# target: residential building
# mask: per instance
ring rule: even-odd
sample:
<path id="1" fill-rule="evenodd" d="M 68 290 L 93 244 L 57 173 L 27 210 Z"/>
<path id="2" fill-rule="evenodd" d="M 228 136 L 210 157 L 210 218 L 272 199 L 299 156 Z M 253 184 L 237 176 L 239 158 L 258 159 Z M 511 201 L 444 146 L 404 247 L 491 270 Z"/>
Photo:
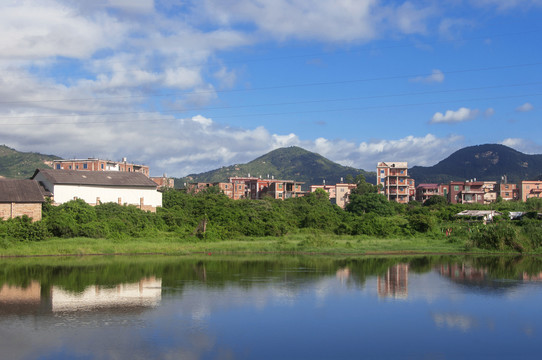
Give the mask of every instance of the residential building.
<path id="1" fill-rule="evenodd" d="M 134 205 L 143 210 L 155 212 L 157 207 L 162 207 L 162 193 L 157 191 L 157 185 L 145 175 L 139 172 L 101 171 L 91 171 L 39 169 L 34 173 L 33 178 L 49 193 L 54 204 L 58 205 L 76 199 L 81 199 L 91 205 L 113 202 L 123 205 Z"/>
<path id="2" fill-rule="evenodd" d="M 377 185 L 381 188 L 380 193 L 385 195 L 390 201 L 395 201 L 401 203 L 408 203 L 410 199 L 415 193 L 415 188 L 413 180 L 408 175 L 408 166 L 407 162 L 379 162 L 377 165 Z"/>
<path id="3" fill-rule="evenodd" d="M 5 220 L 26 215 L 32 219 L 32 221 L 39 221 L 42 217 L 42 205 L 44 201 L 44 196 L 37 181 L 29 180 L 7 179 L 0 179 L 0 218 Z"/>
<path id="4" fill-rule="evenodd" d="M 188 190 L 196 193 L 206 188 L 214 186 L 218 186 L 221 191 L 230 198 L 234 200 L 245 199 L 261 199 L 268 196 L 278 199 L 284 199 L 303 196 L 306 193 L 301 190 L 302 182 L 298 182 L 290 180 L 264 179 L 253 177 L 231 177 L 228 182 L 202 183 L 189 183 Z"/>
<path id="5" fill-rule="evenodd" d="M 522 181 L 521 183 L 520 196 L 522 201 L 526 201 L 527 199 L 535 197 L 538 198 L 542 198 L 542 181 Z"/>
<path id="6" fill-rule="evenodd" d="M 416 201 L 423 202 L 436 195 L 443 196 L 443 192 L 441 190 L 441 185 L 432 183 L 421 183 L 423 184 L 419 184 L 416 188 L 416 193 L 415 197 Z"/>
<path id="7" fill-rule="evenodd" d="M 187 187 L 188 192 L 197 193 L 204 190 L 215 186 L 228 197 L 233 199 L 233 184 L 224 182 L 216 182 L 212 183 L 189 183 Z"/>
<path id="8" fill-rule="evenodd" d="M 515 200 L 519 200 L 519 188 L 517 184 L 516 184 L 500 183 L 502 184 L 498 184 L 497 191 L 499 196 L 505 201 Z"/>
<path id="9" fill-rule="evenodd" d="M 340 183 L 333 185 L 309 185 L 310 192 L 314 192 L 318 189 L 322 189 L 328 193 L 330 201 L 345 210 L 345 208 L 349 201 L 349 196 L 352 190 L 358 186 L 355 184 L 350 184 Z"/>
<path id="10" fill-rule="evenodd" d="M 497 182 L 495 181 L 484 181 L 482 187 L 484 194 L 483 199 L 484 197 L 484 204 L 488 204 L 496 202 L 497 198 Z"/>
<path id="11" fill-rule="evenodd" d="M 88 158 L 86 159 L 58 160 L 53 160 L 53 168 L 56 170 L 74 170 L 97 171 L 108 171 L 131 172 L 137 172 L 142 173 L 148 177 L 150 176 L 149 170 L 149 166 L 130 163 L 128 163 L 126 158 L 123 158 L 120 162 L 108 160 L 104 160 L 95 158 Z"/>
<path id="12" fill-rule="evenodd" d="M 449 190 L 448 201 L 453 204 L 462 203 L 475 203 L 484 204 L 484 197 L 485 193 L 484 186 L 484 182 L 480 181 L 466 181 L 452 181 L 449 185 Z"/>
<path id="13" fill-rule="evenodd" d="M 150 179 L 158 185 L 159 189 L 173 189 L 174 187 L 174 179 L 172 178 L 168 178 L 165 173 L 162 177 L 150 177 Z"/>
<path id="14" fill-rule="evenodd" d="M 291 180 L 265 179 L 253 178 L 249 180 L 245 180 L 245 184 L 248 192 L 251 199 L 261 199 L 266 196 L 269 196 L 276 199 L 285 199 L 304 196 L 305 193 L 301 189 L 303 182 L 298 182 Z"/>

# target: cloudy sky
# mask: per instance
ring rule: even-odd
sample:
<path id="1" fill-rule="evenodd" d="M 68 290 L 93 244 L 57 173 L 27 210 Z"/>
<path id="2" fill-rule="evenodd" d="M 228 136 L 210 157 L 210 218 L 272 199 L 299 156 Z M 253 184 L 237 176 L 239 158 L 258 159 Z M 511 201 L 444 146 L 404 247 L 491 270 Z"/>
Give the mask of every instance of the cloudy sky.
<path id="1" fill-rule="evenodd" d="M 342 164 L 373 171 L 377 161 L 408 161 L 410 165 L 432 165 L 464 146 L 498 142 L 528 153 L 542 153 L 542 132 L 540 124 L 542 85 L 542 0 L 422 0 L 416 1 L 354 0 L 2 0 L 0 10 L 0 143 L 22 151 L 34 151 L 69 158 L 97 157 L 116 160 L 126 156 L 129 161 L 150 165 L 152 175 L 182 176 L 248 161 L 279 147 L 298 145 Z"/>

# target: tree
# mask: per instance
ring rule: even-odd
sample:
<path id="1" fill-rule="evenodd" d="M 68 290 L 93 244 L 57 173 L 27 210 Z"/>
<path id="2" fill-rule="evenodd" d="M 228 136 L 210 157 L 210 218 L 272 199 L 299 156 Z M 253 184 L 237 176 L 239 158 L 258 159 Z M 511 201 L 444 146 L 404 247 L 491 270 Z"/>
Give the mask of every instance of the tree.
<path id="1" fill-rule="evenodd" d="M 423 203 L 423 206 L 434 206 L 439 207 L 444 206 L 447 204 L 447 200 L 445 197 L 438 195 L 433 195 Z"/>
<path id="2" fill-rule="evenodd" d="M 377 193 L 379 188 L 375 185 L 366 182 L 364 175 L 360 174 L 356 177 L 355 182 L 357 185 L 356 189 L 352 189 L 351 194 L 353 194 L 362 195 L 372 193 Z"/>
<path id="3" fill-rule="evenodd" d="M 387 199 L 384 195 L 375 193 L 367 193 L 362 195 L 358 194 L 351 194 L 349 204 L 347 204 L 346 210 L 354 213 L 359 215 L 366 213 L 373 213 L 382 216 L 389 216 L 393 215 L 393 206 Z"/>

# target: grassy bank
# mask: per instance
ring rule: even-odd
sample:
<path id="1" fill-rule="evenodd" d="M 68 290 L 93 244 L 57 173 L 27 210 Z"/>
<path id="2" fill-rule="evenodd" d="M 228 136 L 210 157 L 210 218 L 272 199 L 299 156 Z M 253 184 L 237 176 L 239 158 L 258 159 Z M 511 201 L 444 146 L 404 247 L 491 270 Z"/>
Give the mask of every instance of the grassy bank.
<path id="1" fill-rule="evenodd" d="M 2 242 L 0 249 L 0 256 L 41 256 L 107 254 L 145 254 L 158 253 L 163 254 L 230 253 L 258 253 L 262 252 L 279 253 L 360 254 L 385 253 L 456 253 L 465 252 L 464 242 L 453 242 L 440 238 L 435 239 L 427 237 L 393 238 L 379 238 L 363 236 L 354 236 L 322 234 L 293 234 L 280 237 L 244 237 L 232 240 L 226 240 L 214 242 L 181 239 L 170 234 L 165 234 L 158 236 L 114 239 L 68 238 L 53 238 L 38 242 Z M 468 252 L 481 252 L 481 250 L 472 249 Z"/>

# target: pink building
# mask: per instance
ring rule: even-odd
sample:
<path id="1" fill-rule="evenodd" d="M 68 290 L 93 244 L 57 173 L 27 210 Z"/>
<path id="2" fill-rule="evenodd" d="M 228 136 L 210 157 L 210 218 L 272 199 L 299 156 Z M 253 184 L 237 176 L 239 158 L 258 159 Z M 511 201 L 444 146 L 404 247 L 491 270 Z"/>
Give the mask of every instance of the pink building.
<path id="1" fill-rule="evenodd" d="M 538 198 L 542 198 L 542 181 L 522 181 L 521 184 L 520 194 L 521 198 L 522 201 L 526 201 L 527 199 L 535 197 Z"/>
<path id="2" fill-rule="evenodd" d="M 377 185 L 381 188 L 380 193 L 386 196 L 391 201 L 395 201 L 401 203 L 408 203 L 410 199 L 415 193 L 415 188 L 414 181 L 408 175 L 408 166 L 407 162 L 379 162 L 377 165 Z"/>

